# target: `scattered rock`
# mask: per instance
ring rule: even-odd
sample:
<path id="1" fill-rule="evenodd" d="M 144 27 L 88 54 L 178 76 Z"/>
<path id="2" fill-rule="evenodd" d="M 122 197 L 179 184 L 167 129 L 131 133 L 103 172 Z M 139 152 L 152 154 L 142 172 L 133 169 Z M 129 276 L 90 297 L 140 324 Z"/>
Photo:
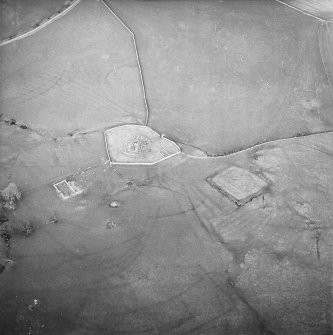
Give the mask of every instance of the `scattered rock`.
<path id="1" fill-rule="evenodd" d="M 59 222 L 59 220 L 55 217 L 49 221 L 51 222 L 49 223 L 55 224 Z"/>
<path id="2" fill-rule="evenodd" d="M 57 224 L 59 221 L 58 217 L 55 215 L 54 215 L 45 223 L 48 224 Z"/>
<path id="3" fill-rule="evenodd" d="M 126 186 L 130 188 L 134 186 L 134 183 L 132 181 L 128 181 L 126 184 Z"/>
<path id="4" fill-rule="evenodd" d="M 133 140 L 133 141 L 129 143 L 128 148 L 129 151 L 136 154 L 140 156 L 146 156 L 149 151 L 149 146 L 151 142 L 151 140 L 145 136 L 139 135 L 137 135 Z"/>
<path id="5" fill-rule="evenodd" d="M 29 221 L 17 221 L 13 222 L 9 221 L 11 222 L 7 222 L 0 226 L 0 230 L 1 236 L 5 236 L 9 235 L 18 234 L 18 235 L 22 234 L 26 236 L 30 236 L 33 232 L 34 228 L 33 223 Z"/>
<path id="6" fill-rule="evenodd" d="M 34 299 L 32 303 L 28 306 L 28 309 L 31 311 L 33 311 L 39 308 L 40 306 L 40 300 L 38 299 Z"/>
<path id="7" fill-rule="evenodd" d="M 74 209 L 75 212 L 84 212 L 86 209 L 86 207 L 84 206 L 76 206 Z"/>
<path id="8" fill-rule="evenodd" d="M 4 238 L 0 238 L 0 259 L 1 259 L 5 257 L 7 257 L 8 248 L 8 244 L 6 242 Z"/>
<path id="9" fill-rule="evenodd" d="M 296 201 L 292 203 L 294 208 L 300 216 L 307 218 L 310 218 L 312 213 L 312 209 L 310 204 Z"/>
<path id="10" fill-rule="evenodd" d="M 13 261 L 8 258 L 9 244 L 10 235 L 8 234 L 2 233 L 0 239 L 0 274 L 13 264 Z"/>
<path id="11" fill-rule="evenodd" d="M 113 221 L 110 221 L 106 223 L 106 228 L 109 229 L 116 228 L 120 225 L 118 224 L 117 223 Z"/>
<path id="12" fill-rule="evenodd" d="M 120 202 L 116 201 L 112 201 L 109 203 L 109 207 L 114 208 L 119 208 L 120 206 Z"/>
<path id="13" fill-rule="evenodd" d="M 0 258 L 0 273 L 1 273 L 10 267 L 13 263 L 13 261 L 7 258 Z"/>
<path id="14" fill-rule="evenodd" d="M 1 217 L 0 215 L 0 224 L 6 222 L 8 222 L 8 218 L 2 215 Z"/>
<path id="15" fill-rule="evenodd" d="M 21 199 L 21 192 L 19 192 L 17 185 L 14 183 L 10 183 L 5 189 L 0 192 L 0 196 L 1 202 L 2 207 L 6 209 L 13 210 L 16 208 L 16 201 Z"/>
<path id="16" fill-rule="evenodd" d="M 40 306 L 40 299 L 34 299 L 27 307 L 26 305 L 20 309 L 16 316 L 16 330 L 15 334 L 44 334 L 45 328 L 44 318 L 40 313 L 36 313 Z"/>
<path id="17" fill-rule="evenodd" d="M 33 224 L 29 221 L 25 222 L 24 221 L 22 225 L 22 229 L 21 232 L 26 236 L 30 236 L 33 232 L 33 228 L 34 230 Z"/>
<path id="18" fill-rule="evenodd" d="M 1 234 L 1 236 L 4 240 L 6 245 L 7 245 L 8 248 L 9 246 L 9 241 L 11 237 L 12 236 L 8 233 L 5 232 Z"/>

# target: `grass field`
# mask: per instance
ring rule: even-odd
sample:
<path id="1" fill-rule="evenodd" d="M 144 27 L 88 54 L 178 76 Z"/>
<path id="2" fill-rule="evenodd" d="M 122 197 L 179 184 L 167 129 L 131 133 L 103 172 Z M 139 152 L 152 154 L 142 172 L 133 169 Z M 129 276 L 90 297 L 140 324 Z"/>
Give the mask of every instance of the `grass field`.
<path id="1" fill-rule="evenodd" d="M 0 190 L 15 181 L 23 195 L 15 211 L 0 208 L 0 262 L 14 260 L 0 275 L 0 334 L 48 334 L 55 335 L 116 334 L 295 335 L 329 334 L 332 330 L 332 190 L 333 124 L 333 25 L 308 16 L 274 1 L 105 1 L 135 34 L 149 106 L 148 126 L 179 144 L 185 151 L 155 166 L 112 166 L 108 164 L 103 134 L 106 129 L 123 124 L 144 124 L 147 119 L 139 71 L 131 35 L 101 1 L 82 0 L 73 10 L 34 34 L 0 48 L 0 105 L 2 114 L 0 128 Z M 268 185 L 264 194 L 243 206 L 238 206 L 209 184 L 207 178 L 235 165 L 260 176 Z M 8 34 L 52 12 L 63 1 L 45 1 L 38 11 L 30 2 L 1 1 L 1 6 L 11 3 L 12 21 L 2 21 Z M 64 179 L 75 182 L 84 192 L 65 201 L 58 196 L 53 185 Z M 32 223 L 35 231 L 28 236 L 21 229 Z M 241 152 L 219 157 L 215 155 L 233 151 Z M 266 140 L 271 142 L 243 150 Z"/>
<path id="2" fill-rule="evenodd" d="M 44 1 L 26 0 L 1 0 L 0 3 L 1 16 L 0 27 L 0 39 L 2 40 L 27 30 L 37 24 L 46 19 L 51 15 L 60 10 L 69 1 L 61 0 L 48 0 Z"/>

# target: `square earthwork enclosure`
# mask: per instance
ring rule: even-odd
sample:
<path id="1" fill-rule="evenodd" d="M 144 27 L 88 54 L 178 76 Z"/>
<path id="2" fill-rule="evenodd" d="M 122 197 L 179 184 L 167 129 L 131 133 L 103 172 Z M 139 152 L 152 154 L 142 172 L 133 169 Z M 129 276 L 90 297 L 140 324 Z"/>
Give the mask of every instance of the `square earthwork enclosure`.
<path id="1" fill-rule="evenodd" d="M 266 181 L 254 174 L 244 169 L 236 167 L 230 167 L 228 169 L 218 173 L 214 176 L 207 179 L 210 184 L 228 197 L 233 202 L 240 206 L 245 204 L 254 198 L 264 193 L 268 185 Z"/>

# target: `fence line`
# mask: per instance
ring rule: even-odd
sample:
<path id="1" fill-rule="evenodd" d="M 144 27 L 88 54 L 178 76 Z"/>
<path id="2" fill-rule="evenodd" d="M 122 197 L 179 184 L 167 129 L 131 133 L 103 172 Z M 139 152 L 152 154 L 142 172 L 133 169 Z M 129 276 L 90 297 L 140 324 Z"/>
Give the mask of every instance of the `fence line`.
<path id="1" fill-rule="evenodd" d="M 146 96 L 146 91 L 145 86 L 142 69 L 138 51 L 137 46 L 135 35 L 133 32 L 124 22 L 112 9 L 104 0 L 100 0 L 104 5 L 113 15 L 121 24 L 130 34 L 132 38 L 133 43 L 137 62 L 138 67 L 140 76 L 141 86 L 142 89 L 145 108 L 146 114 L 146 119 L 144 125 L 147 126 L 149 122 L 150 113 Z"/>

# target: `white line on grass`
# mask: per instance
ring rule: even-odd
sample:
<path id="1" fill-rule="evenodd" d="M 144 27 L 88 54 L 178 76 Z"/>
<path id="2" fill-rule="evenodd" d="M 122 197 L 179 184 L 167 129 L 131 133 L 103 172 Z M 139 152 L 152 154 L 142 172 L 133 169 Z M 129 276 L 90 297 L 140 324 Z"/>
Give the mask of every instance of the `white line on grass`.
<path id="1" fill-rule="evenodd" d="M 77 5 L 78 5 L 81 0 L 75 0 L 72 4 L 57 15 L 41 24 L 37 27 L 30 30 L 21 34 L 21 35 L 11 38 L 6 39 L 0 42 L 0 47 L 8 44 L 18 40 L 22 39 L 35 33 L 42 29 L 54 21 L 60 18 L 66 14 L 71 10 Z"/>
<path id="2" fill-rule="evenodd" d="M 146 92 L 142 70 L 141 64 L 138 52 L 136 40 L 135 35 L 132 31 L 124 22 L 112 9 L 104 0 L 100 0 L 104 5 L 114 16 L 121 24 L 131 35 L 133 43 L 136 56 L 137 63 L 139 70 L 141 84 L 143 95 L 146 113 L 146 119 L 144 125 L 147 126 L 149 121 L 149 115 L 150 117 L 149 109 L 146 96 Z"/>
<path id="3" fill-rule="evenodd" d="M 212 156 L 205 156 L 205 157 L 190 155 L 192 154 L 188 154 L 181 152 L 187 157 L 197 159 L 213 159 L 226 158 L 244 152 L 246 152 L 264 145 L 270 144 L 274 144 L 284 142 L 290 140 L 292 140 L 304 138 L 312 136 L 327 134 L 333 134 L 333 133 L 332 129 L 328 131 L 323 131 L 315 133 L 299 136 L 295 136 L 283 138 L 280 138 L 272 140 L 265 141 L 237 151 L 230 153 L 220 154 Z"/>
<path id="4" fill-rule="evenodd" d="M 312 17 L 319 20 L 323 22 L 328 22 L 333 23 L 333 20 L 325 19 L 321 18 L 310 13 L 302 10 L 301 9 L 294 6 L 286 3 L 285 1 L 279 0 L 275 0 L 275 1 L 280 3 L 288 7 L 298 11 L 305 15 Z"/>

